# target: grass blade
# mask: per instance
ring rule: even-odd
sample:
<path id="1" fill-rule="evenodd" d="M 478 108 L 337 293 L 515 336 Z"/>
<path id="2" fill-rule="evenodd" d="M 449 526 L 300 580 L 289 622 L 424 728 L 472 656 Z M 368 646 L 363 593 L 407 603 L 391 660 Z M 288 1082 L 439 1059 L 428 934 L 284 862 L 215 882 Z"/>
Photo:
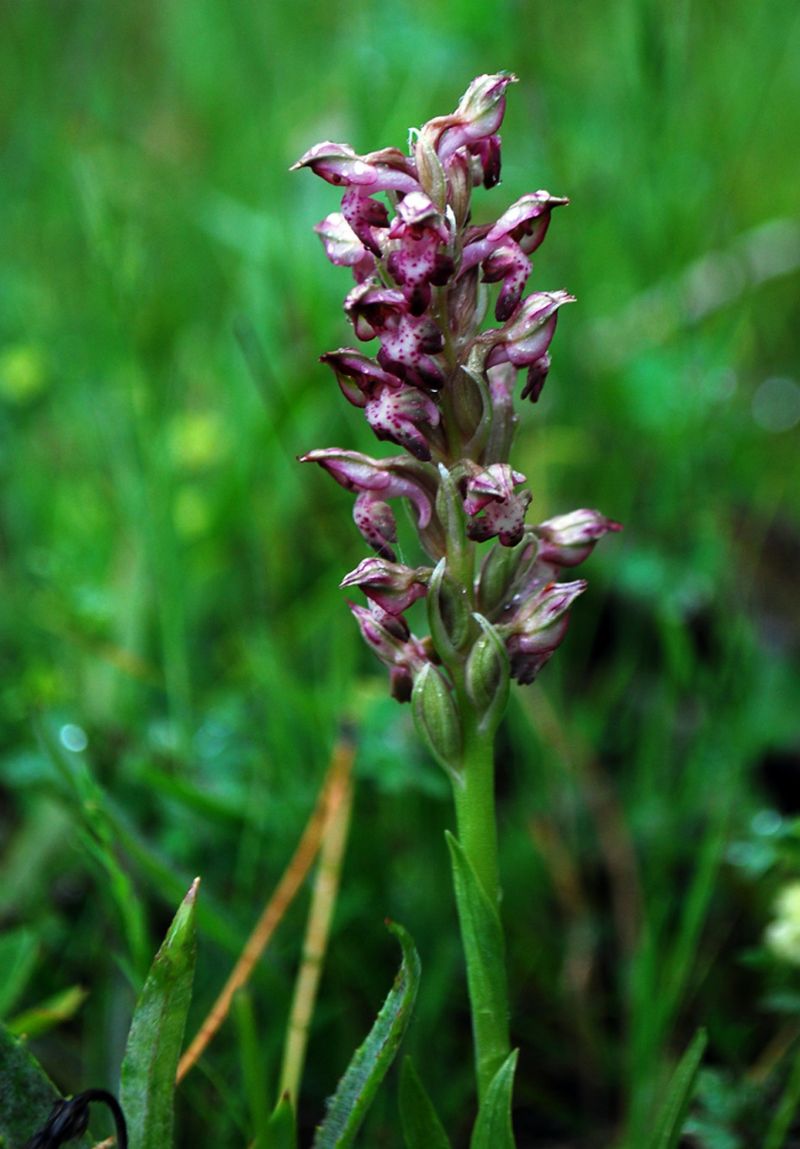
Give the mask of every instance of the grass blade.
<path id="1" fill-rule="evenodd" d="M 410 1057 L 405 1057 L 402 1067 L 400 1082 L 400 1110 L 403 1133 L 407 1149 L 450 1149 L 450 1142 L 427 1092 L 419 1077 Z"/>
<path id="2" fill-rule="evenodd" d="M 678 1144 L 694 1089 L 707 1041 L 705 1030 L 699 1029 L 675 1070 L 670 1083 L 667 1097 L 656 1125 L 655 1132 L 649 1143 L 649 1149 L 675 1149 Z"/>

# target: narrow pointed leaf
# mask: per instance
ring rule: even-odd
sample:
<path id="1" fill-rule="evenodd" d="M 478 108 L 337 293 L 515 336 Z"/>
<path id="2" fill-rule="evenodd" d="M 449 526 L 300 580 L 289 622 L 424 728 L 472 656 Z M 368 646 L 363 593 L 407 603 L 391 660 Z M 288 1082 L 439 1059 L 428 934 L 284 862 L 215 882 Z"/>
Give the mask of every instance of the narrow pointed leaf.
<path id="1" fill-rule="evenodd" d="M 470 1149 L 514 1149 L 515 1143 L 511 1121 L 511 1101 L 518 1051 L 514 1050 L 502 1064 L 495 1075 L 482 1101 L 470 1143 Z"/>
<path id="2" fill-rule="evenodd" d="M 677 1149 L 689 1105 L 691 1101 L 702 1058 L 708 1038 L 704 1030 L 699 1029 L 675 1070 L 670 1083 L 667 1097 L 658 1119 L 653 1137 L 649 1142 L 648 1149 Z"/>
<path id="3" fill-rule="evenodd" d="M 20 1147 L 47 1123 L 54 1103 L 61 1097 L 37 1061 L 29 1053 L 21 1042 L 0 1025 L 0 1146 Z M 77 1149 L 91 1144 L 90 1137 L 86 1136 L 71 1144 L 70 1149 Z"/>
<path id="4" fill-rule="evenodd" d="M 267 1124 L 267 1135 L 265 1140 L 259 1143 L 259 1149 L 297 1149 L 297 1137 L 295 1113 L 288 1094 L 283 1094 L 279 1100 Z"/>
<path id="5" fill-rule="evenodd" d="M 419 982 L 420 964 L 413 942 L 405 930 L 396 923 L 388 923 L 388 927 L 400 943 L 403 953 L 400 970 L 367 1038 L 354 1055 L 328 1107 L 328 1112 L 314 1139 L 313 1149 L 348 1149 L 353 1143 L 370 1105 L 396 1054 L 409 1022 Z"/>
<path id="6" fill-rule="evenodd" d="M 195 934 L 196 898 L 200 879 L 196 879 L 180 906 L 153 963 L 135 1008 L 121 1072 L 121 1103 L 127 1119 L 130 1149 L 170 1149 L 172 1144 L 173 1110 L 176 1073 L 191 995 L 196 953 Z"/>
<path id="7" fill-rule="evenodd" d="M 507 1057 L 509 1049 L 504 939 L 498 912 L 491 903 L 460 843 L 452 834 L 446 831 L 446 839 L 450 850 L 455 893 L 463 940 L 471 1001 L 481 1003 L 472 1016 L 478 1054 L 477 1074 L 481 1098 Z"/>
<path id="8" fill-rule="evenodd" d="M 406 1057 L 403 1062 L 400 1081 L 400 1110 L 403 1133 L 407 1149 L 451 1149 L 450 1142 L 427 1092 L 420 1079 L 410 1057 Z"/>

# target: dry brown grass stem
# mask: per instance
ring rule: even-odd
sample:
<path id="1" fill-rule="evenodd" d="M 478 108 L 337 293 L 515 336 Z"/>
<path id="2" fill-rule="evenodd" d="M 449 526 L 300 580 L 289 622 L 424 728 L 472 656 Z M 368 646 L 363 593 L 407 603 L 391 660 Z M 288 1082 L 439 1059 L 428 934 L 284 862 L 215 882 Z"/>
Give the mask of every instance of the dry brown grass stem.
<path id="1" fill-rule="evenodd" d="M 327 829 L 334 819 L 341 804 L 348 796 L 346 780 L 349 776 L 355 754 L 354 742 L 349 735 L 343 733 L 333 750 L 330 763 L 315 806 L 308 820 L 294 854 L 256 924 L 222 990 L 194 1038 L 180 1059 L 175 1081 L 178 1085 L 198 1061 L 228 1016 L 234 995 L 247 983 L 255 966 L 262 956 L 280 922 L 299 891 L 316 857 Z"/>
<path id="2" fill-rule="evenodd" d="M 347 841 L 352 803 L 353 785 L 350 771 L 344 768 L 332 781 L 330 807 L 331 813 L 326 822 L 312 894 L 303 946 L 302 960 L 298 971 L 285 1039 L 279 1095 L 287 1095 L 296 1103 L 303 1069 L 311 1021 L 329 938 L 332 919 L 339 888 L 342 864 Z"/>

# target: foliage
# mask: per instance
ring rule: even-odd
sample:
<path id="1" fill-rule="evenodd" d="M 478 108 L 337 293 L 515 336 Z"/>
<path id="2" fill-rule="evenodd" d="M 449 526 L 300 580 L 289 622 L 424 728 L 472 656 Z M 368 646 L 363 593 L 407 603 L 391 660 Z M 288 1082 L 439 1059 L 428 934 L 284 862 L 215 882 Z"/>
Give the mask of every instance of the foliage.
<path id="1" fill-rule="evenodd" d="M 673 1069 L 699 1024 L 709 1031 L 707 1061 L 743 1109 L 726 1118 L 701 1084 L 687 1141 L 709 1146 L 762 1134 L 789 1081 L 799 1011 L 795 971 L 761 943 L 780 889 L 798 874 L 798 605 L 793 583 L 800 543 L 796 485 L 797 138 L 800 133 L 800 21 L 788 3 L 697 5 L 620 0 L 611 5 L 414 4 L 293 7 L 207 0 L 119 6 L 3 4 L 0 213 L 0 588 L 0 732 L 0 904 L 3 1020 L 39 1018 L 30 1046 L 64 1094 L 117 1083 L 129 1022 L 153 953 L 196 872 L 204 879 L 197 910 L 198 960 L 189 1030 L 200 1024 L 283 868 L 313 803 L 343 716 L 361 731 L 353 834 L 297 1113 L 300 1144 L 308 1144 L 334 1081 L 369 1027 L 395 957 L 379 923 L 388 913 L 411 929 L 426 970 L 406 1043 L 453 1146 L 470 1143 L 470 1077 L 451 1068 L 468 1041 L 444 832 L 450 821 L 442 774 L 417 747 L 408 710 L 392 709 L 335 588 L 362 550 L 343 519 L 348 496 L 297 466 L 296 457 L 321 441 L 375 446 L 334 395 L 318 351 L 346 340 L 335 281 L 306 225 L 328 211 L 328 189 L 287 174 L 289 165 L 314 139 L 393 140 L 455 99 L 476 73 L 506 67 L 521 77 L 503 129 L 511 147 L 498 195 L 509 203 L 536 183 L 571 196 L 568 226 L 555 219 L 532 279 L 565 285 L 581 301 L 561 319 L 553 380 L 517 441 L 538 519 L 577 505 L 599 505 L 626 530 L 592 565 L 592 594 L 579 602 L 560 656 L 530 691 L 515 690 L 500 738 L 498 803 L 516 1069 L 514 1124 L 521 1144 L 641 1147 Z M 248 1144 L 254 1121 L 242 1084 L 243 1030 L 229 1024 L 176 1097 L 179 1144 Z M 291 909 L 250 986 L 257 1054 L 271 1108 L 305 907 Z M 400 1142 L 393 1087 L 380 1091 L 362 1130 L 364 1145 Z M 67 1010 L 45 1007 L 71 989 Z"/>

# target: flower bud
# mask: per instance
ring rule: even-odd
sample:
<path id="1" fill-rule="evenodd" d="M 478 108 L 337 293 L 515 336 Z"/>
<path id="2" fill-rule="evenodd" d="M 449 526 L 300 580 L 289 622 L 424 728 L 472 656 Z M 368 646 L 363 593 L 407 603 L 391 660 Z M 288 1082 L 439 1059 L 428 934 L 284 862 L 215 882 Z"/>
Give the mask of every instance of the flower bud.
<path id="1" fill-rule="evenodd" d="M 482 75 L 473 80 L 453 114 L 454 125 L 443 132 L 439 140 L 438 150 L 440 158 L 445 162 L 457 148 L 484 140 L 495 135 L 500 127 L 505 111 L 505 91 L 509 84 L 516 82 L 516 77 L 508 72 L 491 75 Z"/>
<path id="2" fill-rule="evenodd" d="M 540 540 L 540 556 L 542 560 L 563 567 L 576 566 L 586 559 L 600 538 L 607 533 L 621 531 L 622 525 L 591 509 L 580 509 L 563 515 L 554 517 L 538 525 L 535 530 Z"/>
<path id="3" fill-rule="evenodd" d="M 340 584 L 340 588 L 358 587 L 383 610 L 394 616 L 400 615 L 415 601 L 426 594 L 430 572 L 428 568 L 413 569 L 378 557 L 370 557 L 363 560 L 356 568 L 343 578 Z"/>
<path id="4" fill-rule="evenodd" d="M 411 701 L 413 714 L 418 731 L 441 766 L 450 774 L 456 774 L 461 756 L 462 736 L 459 717 L 450 688 L 441 674 L 432 664 L 427 663 L 415 677 Z"/>
<path id="5" fill-rule="evenodd" d="M 465 670 L 466 690 L 478 716 L 479 726 L 483 731 L 496 729 L 506 708 L 510 684 L 510 663 L 503 641 L 495 628 L 481 615 L 476 613 L 474 617 L 482 629 L 482 633 L 473 646 L 468 657 Z"/>
<path id="6" fill-rule="evenodd" d="M 563 291 L 536 293 L 527 297 L 501 330 L 485 332 L 481 339 L 493 345 L 486 361 L 488 368 L 507 360 L 518 368 L 527 367 L 539 360 L 547 351 L 555 330 L 558 309 L 565 303 L 574 302 L 574 297 Z"/>
<path id="7" fill-rule="evenodd" d="M 414 680 L 429 660 L 429 654 L 424 642 L 411 634 L 408 626 L 402 616 L 389 614 L 375 602 L 371 602 L 368 609 L 351 602 L 349 606 L 356 620 L 364 640 L 377 656 L 389 669 L 392 696 L 399 702 L 410 702 Z"/>
<path id="8" fill-rule="evenodd" d="M 499 630 L 504 637 L 510 658 L 512 676 L 523 685 L 531 683 L 563 639 L 569 620 L 568 611 L 574 599 L 586 589 L 585 579 L 566 583 L 549 582 L 527 598 L 521 592 L 510 605 Z"/>

